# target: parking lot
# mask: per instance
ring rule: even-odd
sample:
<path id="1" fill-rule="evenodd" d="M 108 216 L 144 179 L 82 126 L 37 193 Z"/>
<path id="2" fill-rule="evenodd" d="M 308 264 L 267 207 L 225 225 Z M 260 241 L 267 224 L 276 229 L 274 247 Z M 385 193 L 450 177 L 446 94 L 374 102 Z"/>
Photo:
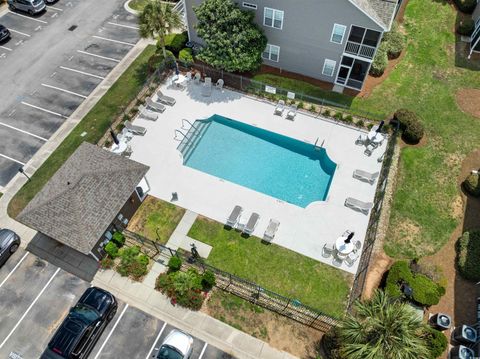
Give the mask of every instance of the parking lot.
<path id="1" fill-rule="evenodd" d="M 135 45 L 139 39 L 136 17 L 123 9 L 123 0 L 112 0 L 104 3 L 92 0 L 60 0 L 41 14 L 32 17 L 20 12 L 6 11 L 0 18 L 0 23 L 11 31 L 11 39 L 0 44 L 0 86 L 2 90 L 2 100 L 0 107 L 0 191 L 17 173 L 19 168 L 25 165 L 39 149 L 42 145 L 46 143 L 58 129 L 86 98 Z"/>
<path id="2" fill-rule="evenodd" d="M 72 275 L 24 250 L 19 249 L 0 270 L 0 311 L 1 315 L 0 338 L 0 358 L 38 359 L 54 332 L 68 312 L 69 308 L 74 305 L 84 291 L 90 284 Z M 146 359 L 152 357 L 164 339 L 174 327 L 165 322 L 121 301 L 116 315 L 106 328 L 89 358 L 135 358 Z M 192 359 L 226 359 L 234 357 L 194 337 Z"/>

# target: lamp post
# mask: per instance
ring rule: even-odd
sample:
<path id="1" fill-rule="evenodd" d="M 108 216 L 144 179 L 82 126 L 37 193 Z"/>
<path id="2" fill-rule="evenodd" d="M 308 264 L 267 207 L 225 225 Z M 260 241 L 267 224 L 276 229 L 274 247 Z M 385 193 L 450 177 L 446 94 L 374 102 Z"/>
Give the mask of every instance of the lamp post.
<path id="1" fill-rule="evenodd" d="M 31 179 L 24 171 L 23 167 L 20 167 L 18 170 L 18 172 L 22 174 L 26 177 L 29 182 L 31 181 Z"/>

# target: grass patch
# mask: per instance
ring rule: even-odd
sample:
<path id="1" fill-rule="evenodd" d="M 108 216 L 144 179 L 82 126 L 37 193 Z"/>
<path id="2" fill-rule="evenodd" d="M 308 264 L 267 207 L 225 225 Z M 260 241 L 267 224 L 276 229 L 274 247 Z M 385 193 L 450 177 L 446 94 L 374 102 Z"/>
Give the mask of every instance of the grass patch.
<path id="1" fill-rule="evenodd" d="M 26 183 L 17 193 L 8 205 L 8 212 L 11 217 L 15 218 L 48 181 L 52 176 L 79 146 L 82 142 L 86 141 L 92 143 L 97 143 L 108 129 L 111 123 L 136 96 L 140 91 L 148 78 L 147 63 L 150 57 L 155 53 L 156 47 L 151 45 L 145 49 L 120 77 L 100 100 L 72 131 L 60 145 L 32 176 L 32 180 Z M 86 132 L 86 136 L 81 137 L 82 132 Z"/>
<path id="2" fill-rule="evenodd" d="M 171 235 L 186 211 L 182 208 L 178 207 L 173 204 L 166 202 L 152 196 L 148 196 L 139 208 L 130 222 L 128 229 L 145 237 L 163 244 L 167 243 Z"/>
<path id="3" fill-rule="evenodd" d="M 188 235 L 193 238 L 208 244 L 213 248 L 208 258 L 207 263 L 238 276 L 254 282 L 265 288 L 285 296 L 300 300 L 303 304 L 313 307 L 333 316 L 339 316 L 343 314 L 348 293 L 350 276 L 344 272 L 274 244 L 270 245 L 262 244 L 260 239 L 254 237 L 244 238 L 236 230 L 226 230 L 222 224 L 199 217 L 192 227 Z"/>

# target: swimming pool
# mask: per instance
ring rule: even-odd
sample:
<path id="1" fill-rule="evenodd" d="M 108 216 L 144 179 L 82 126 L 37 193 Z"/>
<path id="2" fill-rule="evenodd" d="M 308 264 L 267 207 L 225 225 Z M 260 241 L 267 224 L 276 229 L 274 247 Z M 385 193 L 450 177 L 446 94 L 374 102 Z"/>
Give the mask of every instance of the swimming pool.
<path id="1" fill-rule="evenodd" d="M 324 201 L 327 197 L 330 185 L 334 176 L 336 165 L 328 156 L 324 148 L 316 148 L 311 144 L 307 143 L 218 115 L 214 115 L 208 119 L 195 121 L 187 136 L 190 140 L 185 140 L 181 151 L 184 156 L 184 165 L 276 198 L 303 208 L 315 201 Z"/>

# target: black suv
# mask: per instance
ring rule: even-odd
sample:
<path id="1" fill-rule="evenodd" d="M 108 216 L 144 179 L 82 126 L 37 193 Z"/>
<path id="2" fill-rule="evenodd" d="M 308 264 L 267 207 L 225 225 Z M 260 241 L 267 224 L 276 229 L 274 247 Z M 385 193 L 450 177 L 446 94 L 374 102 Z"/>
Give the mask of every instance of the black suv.
<path id="1" fill-rule="evenodd" d="M 118 305 L 116 299 L 111 293 L 96 287 L 88 288 L 77 303 L 71 310 L 49 343 L 47 348 L 42 355 L 40 359 L 58 359 L 62 358 L 75 359 L 80 359 L 87 358 L 106 326 L 116 313 Z"/>
<path id="2" fill-rule="evenodd" d="M 10 33 L 8 29 L 4 26 L 0 24 L 0 42 L 2 42 L 10 38 Z"/>

